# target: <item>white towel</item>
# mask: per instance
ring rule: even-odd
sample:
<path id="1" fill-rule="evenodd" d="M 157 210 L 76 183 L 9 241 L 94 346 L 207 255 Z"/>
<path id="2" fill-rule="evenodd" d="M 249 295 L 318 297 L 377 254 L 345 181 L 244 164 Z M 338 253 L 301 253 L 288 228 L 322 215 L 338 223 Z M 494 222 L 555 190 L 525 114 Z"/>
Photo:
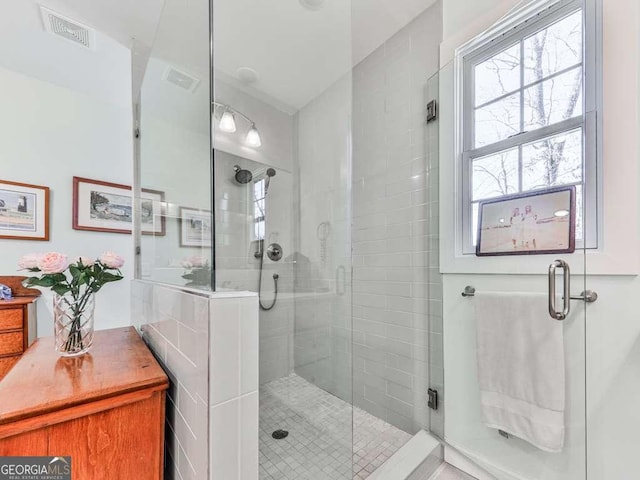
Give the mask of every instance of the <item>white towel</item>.
<path id="1" fill-rule="evenodd" d="M 476 315 L 478 376 L 483 414 L 486 425 L 503 431 L 525 440 L 546 452 L 561 452 L 564 443 L 565 369 L 563 334 L 563 322 L 552 319 L 547 312 L 547 295 L 522 293 L 477 293 L 473 299 Z"/>

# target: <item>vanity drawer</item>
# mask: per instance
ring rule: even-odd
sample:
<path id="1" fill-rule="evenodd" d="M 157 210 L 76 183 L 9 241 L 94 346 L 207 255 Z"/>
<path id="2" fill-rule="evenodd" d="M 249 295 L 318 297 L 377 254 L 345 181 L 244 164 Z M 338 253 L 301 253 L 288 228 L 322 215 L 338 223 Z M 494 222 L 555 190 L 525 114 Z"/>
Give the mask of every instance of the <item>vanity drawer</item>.
<path id="1" fill-rule="evenodd" d="M 19 329 L 23 329 L 23 309 L 22 308 L 12 309 L 0 309 L 0 330 Z"/>
<path id="2" fill-rule="evenodd" d="M 8 333 L 0 333 L 0 355 L 17 354 L 23 352 L 23 332 L 12 332 Z"/>
<path id="3" fill-rule="evenodd" d="M 0 380 L 2 379 L 20 358 L 20 356 L 14 356 L 10 357 L 0 358 Z"/>

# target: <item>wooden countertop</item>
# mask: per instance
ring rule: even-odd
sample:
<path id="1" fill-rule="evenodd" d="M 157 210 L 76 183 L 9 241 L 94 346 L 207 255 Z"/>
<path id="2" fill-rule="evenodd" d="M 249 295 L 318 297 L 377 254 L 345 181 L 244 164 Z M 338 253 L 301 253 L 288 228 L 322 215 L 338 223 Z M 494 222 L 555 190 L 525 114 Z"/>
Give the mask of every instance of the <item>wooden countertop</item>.
<path id="1" fill-rule="evenodd" d="M 14 297 L 9 300 L 0 300 L 0 307 L 10 307 L 19 306 L 32 303 L 38 299 L 38 297 Z"/>
<path id="2" fill-rule="evenodd" d="M 55 353 L 53 337 L 40 338 L 30 347 L 14 367 L 0 383 L 0 425 L 53 412 L 131 392 L 152 388 L 162 391 L 168 387 L 168 378 L 134 328 L 133 327 L 96 331 L 92 348 L 88 353 L 79 357 L 64 358 Z"/>

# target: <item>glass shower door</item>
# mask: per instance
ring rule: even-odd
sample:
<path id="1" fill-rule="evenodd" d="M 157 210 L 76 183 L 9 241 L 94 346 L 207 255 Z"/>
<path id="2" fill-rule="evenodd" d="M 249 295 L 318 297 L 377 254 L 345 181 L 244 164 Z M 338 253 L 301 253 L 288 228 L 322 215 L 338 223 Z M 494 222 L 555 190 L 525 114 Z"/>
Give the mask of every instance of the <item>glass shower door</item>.
<path id="1" fill-rule="evenodd" d="M 444 329 L 444 383 L 446 387 L 444 441 L 462 456 L 452 462 L 472 474 L 488 473 L 499 479 L 524 479 L 582 480 L 586 479 L 586 332 L 589 303 L 580 297 L 588 288 L 586 261 L 591 204 L 584 197 L 581 180 L 576 187 L 571 179 L 532 189 L 536 195 L 528 196 L 527 180 L 545 160 L 533 158 L 544 154 L 544 148 L 558 144 L 558 137 L 546 137 L 541 141 L 501 140 L 505 150 L 493 156 L 486 147 L 477 155 L 455 156 L 461 145 L 457 133 L 463 128 L 459 122 L 463 96 L 463 58 L 446 65 L 429 83 L 438 84 L 441 243 L 440 270 L 443 279 Z M 540 376 L 536 387 L 549 386 L 518 398 L 519 407 L 531 409 L 536 400 L 549 408 L 547 421 L 555 425 L 558 443 L 554 449 L 531 441 L 532 437 L 497 423 L 487 408 L 486 379 L 500 377 L 516 361 L 522 361 L 517 376 L 524 386 L 531 376 Z M 479 358 L 487 355 L 485 342 L 494 347 L 500 343 L 496 338 L 514 333 L 510 322 L 490 333 L 481 331 L 481 296 L 494 296 L 498 299 L 536 298 L 535 313 L 509 302 L 513 321 L 526 317 L 541 326 L 527 325 L 531 333 L 520 339 L 513 338 L 489 354 L 502 359 L 504 367 L 487 374 L 487 363 Z M 582 180 L 592 173 L 585 166 L 588 121 L 579 112 L 576 122 L 583 126 L 561 139 L 567 147 L 559 162 L 570 162 L 577 158 Z M 575 233 L 575 250 L 571 253 L 546 253 L 538 251 L 548 247 L 554 224 L 567 250 Z M 565 203 L 553 203 L 554 187 L 566 184 Z M 501 182 L 503 187 L 513 181 L 513 189 L 496 201 L 495 187 Z M 553 339 L 539 336 L 549 328 L 555 331 Z M 502 308 L 496 299 L 494 317 L 500 317 Z M 482 246 L 478 253 L 491 255 L 479 256 L 475 252 L 477 242 Z M 548 346 L 554 340 L 555 354 Z M 522 226 L 514 227 L 516 217 Z M 556 375 L 563 368 L 564 377 Z M 575 193 L 575 204 L 569 200 Z M 443 159 L 458 159 L 448 163 Z"/>
<path id="2" fill-rule="evenodd" d="M 259 343 L 260 402 L 259 467 L 260 479 L 290 478 L 314 480 L 352 480 L 351 300 L 350 151 L 352 87 L 351 74 L 351 2 L 213 0 L 214 38 L 214 93 L 213 106 L 216 291 L 241 290 L 259 294 Z"/>

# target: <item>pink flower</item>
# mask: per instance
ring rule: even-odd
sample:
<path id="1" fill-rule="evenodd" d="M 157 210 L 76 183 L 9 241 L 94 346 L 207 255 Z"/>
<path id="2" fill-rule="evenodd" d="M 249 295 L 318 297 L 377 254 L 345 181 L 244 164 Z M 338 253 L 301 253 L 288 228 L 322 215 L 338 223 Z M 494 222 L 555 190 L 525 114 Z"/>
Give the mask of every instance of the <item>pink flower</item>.
<path id="1" fill-rule="evenodd" d="M 69 265 L 69 262 L 67 256 L 63 254 L 55 252 L 50 252 L 45 254 L 39 258 L 37 267 L 45 274 L 50 274 L 61 273 L 66 270 Z"/>
<path id="2" fill-rule="evenodd" d="M 124 259 L 120 256 L 113 252 L 107 251 L 102 254 L 99 259 L 100 263 L 109 268 L 113 269 L 117 269 L 121 268 L 124 264 Z"/>
<path id="3" fill-rule="evenodd" d="M 18 262 L 19 269 L 29 269 L 38 268 L 38 263 L 42 255 L 40 254 L 31 253 L 23 256 Z"/>
<path id="4" fill-rule="evenodd" d="M 75 262 L 79 264 L 80 262 L 84 267 L 92 266 L 95 264 L 95 260 L 91 259 L 90 257 L 82 256 L 78 256 L 75 261 Z"/>
<path id="5" fill-rule="evenodd" d="M 199 255 L 195 255 L 188 257 L 182 261 L 182 264 L 183 268 L 187 269 L 194 268 L 199 268 L 203 267 L 205 263 L 203 257 Z"/>

